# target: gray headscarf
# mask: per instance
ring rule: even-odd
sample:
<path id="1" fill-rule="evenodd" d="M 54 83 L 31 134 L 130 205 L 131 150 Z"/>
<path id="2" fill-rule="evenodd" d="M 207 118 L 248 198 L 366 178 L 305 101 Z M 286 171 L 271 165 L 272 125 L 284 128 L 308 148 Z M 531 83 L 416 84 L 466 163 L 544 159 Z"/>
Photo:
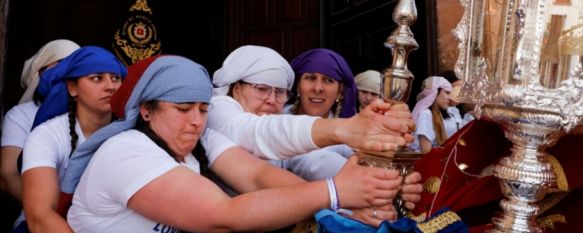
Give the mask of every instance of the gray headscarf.
<path id="1" fill-rule="evenodd" d="M 112 102 L 123 102 L 127 100 L 124 117 L 98 130 L 76 149 L 70 158 L 61 187 L 62 192 L 72 194 L 75 189 L 85 168 L 89 162 L 90 158 L 102 143 L 109 138 L 123 131 L 133 128 L 139 116 L 141 103 L 152 100 L 158 100 L 175 103 L 197 102 L 210 103 L 212 92 L 212 85 L 206 69 L 200 65 L 188 59 L 177 56 L 158 56 L 136 63 L 128 68 L 128 75 L 121 87 L 112 98 Z M 129 90 L 132 95 L 127 95 Z"/>

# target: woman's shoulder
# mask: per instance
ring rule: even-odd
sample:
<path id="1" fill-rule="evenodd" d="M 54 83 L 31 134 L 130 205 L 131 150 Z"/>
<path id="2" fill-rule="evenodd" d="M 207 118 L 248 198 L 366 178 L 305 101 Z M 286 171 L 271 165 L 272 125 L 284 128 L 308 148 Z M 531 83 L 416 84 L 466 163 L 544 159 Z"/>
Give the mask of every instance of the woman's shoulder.
<path id="1" fill-rule="evenodd" d="M 38 132 L 48 132 L 52 134 L 56 134 L 63 133 L 69 134 L 69 121 L 68 114 L 66 113 L 52 118 L 42 123 L 36 127 L 32 130 L 30 135 L 32 136 L 36 134 L 38 134 Z"/>

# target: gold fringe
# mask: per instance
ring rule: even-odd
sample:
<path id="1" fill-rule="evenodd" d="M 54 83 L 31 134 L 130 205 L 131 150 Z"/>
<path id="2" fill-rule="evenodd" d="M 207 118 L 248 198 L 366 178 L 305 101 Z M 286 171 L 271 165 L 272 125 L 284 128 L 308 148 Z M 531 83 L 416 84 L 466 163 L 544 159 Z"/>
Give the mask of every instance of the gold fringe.
<path id="1" fill-rule="evenodd" d="M 561 223 L 567 224 L 566 218 L 564 215 L 558 214 L 553 214 L 548 216 L 542 217 L 538 219 L 537 220 L 538 225 L 543 229 L 550 229 L 554 230 L 555 229 L 554 224 L 558 222 Z"/>
<path id="2" fill-rule="evenodd" d="M 317 224 L 314 219 L 310 219 L 312 220 L 307 220 L 296 224 L 296 225 L 292 231 L 289 233 L 317 233 Z"/>
<path id="3" fill-rule="evenodd" d="M 557 188 L 561 191 L 568 191 L 569 187 L 567 179 L 563 169 L 559 161 L 553 156 L 549 154 L 546 154 L 544 158 L 547 162 L 551 164 L 551 166 L 556 178 Z"/>
<path id="4" fill-rule="evenodd" d="M 434 233 L 439 231 L 456 222 L 461 221 L 461 218 L 455 213 L 451 211 L 446 211 L 448 212 L 443 213 L 436 217 L 428 221 L 423 223 L 420 223 L 416 226 L 424 233 Z"/>

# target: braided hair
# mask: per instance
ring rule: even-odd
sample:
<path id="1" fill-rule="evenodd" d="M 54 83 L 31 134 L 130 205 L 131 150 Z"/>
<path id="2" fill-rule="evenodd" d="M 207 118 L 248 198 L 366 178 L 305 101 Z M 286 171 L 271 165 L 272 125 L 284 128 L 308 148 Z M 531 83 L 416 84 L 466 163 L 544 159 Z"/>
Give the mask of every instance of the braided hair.
<path id="1" fill-rule="evenodd" d="M 79 138 L 77 134 L 75 129 L 76 127 L 76 119 L 77 103 L 76 98 L 69 95 L 68 100 L 68 111 L 69 129 L 69 133 L 71 137 L 71 151 L 69 155 L 69 157 L 72 155 L 75 150 L 77 146 L 78 138 Z"/>

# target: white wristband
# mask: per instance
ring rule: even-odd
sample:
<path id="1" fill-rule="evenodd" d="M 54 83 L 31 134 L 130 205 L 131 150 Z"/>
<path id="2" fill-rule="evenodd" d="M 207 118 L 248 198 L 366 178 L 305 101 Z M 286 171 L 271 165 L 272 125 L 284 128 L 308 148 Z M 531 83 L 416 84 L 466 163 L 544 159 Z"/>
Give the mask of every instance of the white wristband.
<path id="1" fill-rule="evenodd" d="M 339 209 L 340 209 L 339 203 L 338 196 L 335 184 L 333 180 L 333 178 L 328 178 L 326 180 L 329 193 L 330 203 L 330 208 L 335 211 L 336 211 Z"/>

